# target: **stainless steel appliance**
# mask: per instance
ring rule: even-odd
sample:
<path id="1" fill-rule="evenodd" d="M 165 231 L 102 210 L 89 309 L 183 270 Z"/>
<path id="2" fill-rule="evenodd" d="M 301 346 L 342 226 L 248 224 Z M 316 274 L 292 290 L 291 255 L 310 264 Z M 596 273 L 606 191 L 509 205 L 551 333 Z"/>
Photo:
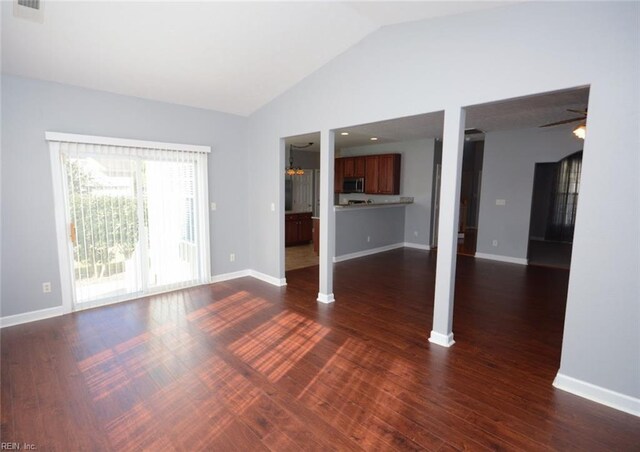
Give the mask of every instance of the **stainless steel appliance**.
<path id="1" fill-rule="evenodd" d="M 364 193 L 364 178 L 345 178 L 343 182 L 343 193 Z"/>

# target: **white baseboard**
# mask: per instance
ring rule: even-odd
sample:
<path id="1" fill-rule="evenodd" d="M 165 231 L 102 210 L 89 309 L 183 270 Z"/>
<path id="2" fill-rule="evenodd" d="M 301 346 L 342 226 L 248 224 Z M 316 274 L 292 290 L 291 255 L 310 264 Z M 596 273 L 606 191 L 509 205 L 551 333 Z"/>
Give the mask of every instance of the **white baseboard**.
<path id="1" fill-rule="evenodd" d="M 558 373 L 552 385 L 557 388 L 587 399 L 610 407 L 640 417 L 640 399 L 623 394 L 559 373 Z"/>
<path id="2" fill-rule="evenodd" d="M 335 302 L 334 294 L 332 293 L 328 294 L 318 293 L 318 296 L 317 301 L 323 303 L 327 304 Z"/>
<path id="3" fill-rule="evenodd" d="M 55 307 L 8 316 L 2 317 L 0 319 L 0 328 L 8 327 L 25 323 L 46 319 L 63 315 L 63 307 L 60 306 Z"/>
<path id="4" fill-rule="evenodd" d="M 239 270 L 241 271 L 226 273 L 222 273 L 218 275 L 213 275 L 211 278 L 211 282 L 214 283 L 225 281 L 230 281 L 228 280 L 239 278 L 243 278 L 246 276 L 251 276 L 251 270 Z"/>
<path id="5" fill-rule="evenodd" d="M 239 278 L 249 276 L 279 287 L 286 285 L 286 278 L 279 279 L 263 273 L 254 270 L 248 269 L 217 275 L 211 276 L 211 283 L 215 283 Z"/>
<path id="6" fill-rule="evenodd" d="M 497 255 L 485 253 L 480 253 L 476 252 L 474 257 L 478 258 L 491 260 L 509 263 L 524 265 L 528 265 L 528 259 L 524 258 L 516 258 L 507 256 Z"/>
<path id="7" fill-rule="evenodd" d="M 249 270 L 249 275 L 255 278 L 263 281 L 278 287 L 285 286 L 287 285 L 286 278 L 279 279 L 263 273 L 253 270 Z"/>
<path id="8" fill-rule="evenodd" d="M 447 347 L 451 347 L 455 342 L 453 339 L 453 333 L 449 333 L 448 335 L 443 334 L 432 330 L 430 335 L 429 342 L 433 343 L 440 346 Z"/>
<path id="9" fill-rule="evenodd" d="M 411 242 L 404 242 L 403 246 L 409 248 L 411 248 L 423 250 L 429 250 L 431 249 L 429 245 L 413 243 Z"/>
<path id="10" fill-rule="evenodd" d="M 333 262 L 335 263 L 357 258 L 363 257 L 404 247 L 404 243 L 400 242 L 402 243 L 398 243 L 380 247 L 356 252 L 347 254 L 340 255 L 333 258 Z"/>

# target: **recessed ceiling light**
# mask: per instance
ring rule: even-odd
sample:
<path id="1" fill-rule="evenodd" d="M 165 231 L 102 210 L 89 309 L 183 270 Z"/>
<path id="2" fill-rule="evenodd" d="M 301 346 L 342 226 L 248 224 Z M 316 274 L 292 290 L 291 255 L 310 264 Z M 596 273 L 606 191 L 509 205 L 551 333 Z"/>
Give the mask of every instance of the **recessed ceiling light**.
<path id="1" fill-rule="evenodd" d="M 376 137 L 371 137 L 370 140 L 372 141 L 376 141 L 379 139 Z"/>
<path id="2" fill-rule="evenodd" d="M 348 136 L 349 134 L 349 132 L 341 132 L 340 135 L 344 136 Z"/>

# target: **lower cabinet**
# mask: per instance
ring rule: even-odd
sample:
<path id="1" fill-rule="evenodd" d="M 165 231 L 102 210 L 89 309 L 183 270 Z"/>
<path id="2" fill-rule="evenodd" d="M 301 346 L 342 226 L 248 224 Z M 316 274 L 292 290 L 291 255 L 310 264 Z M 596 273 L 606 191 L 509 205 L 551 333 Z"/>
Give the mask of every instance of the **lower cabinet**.
<path id="1" fill-rule="evenodd" d="M 293 213 L 285 215 L 285 246 L 287 246 L 307 243 L 312 240 L 312 228 L 313 230 L 312 216 L 312 212 L 306 212 L 304 213 Z"/>
<path id="2" fill-rule="evenodd" d="M 320 222 L 319 218 L 313 218 L 313 239 L 314 251 L 316 255 L 319 255 L 319 234 Z"/>

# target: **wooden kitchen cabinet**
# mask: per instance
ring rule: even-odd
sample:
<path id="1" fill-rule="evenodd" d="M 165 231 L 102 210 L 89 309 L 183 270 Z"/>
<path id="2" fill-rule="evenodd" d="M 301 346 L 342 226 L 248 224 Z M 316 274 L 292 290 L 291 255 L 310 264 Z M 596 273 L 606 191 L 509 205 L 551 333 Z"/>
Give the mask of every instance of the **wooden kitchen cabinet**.
<path id="1" fill-rule="evenodd" d="M 344 173 L 344 160 L 346 160 L 342 158 L 338 158 L 334 160 L 334 193 L 342 193 L 343 189 Z"/>
<path id="2" fill-rule="evenodd" d="M 313 227 L 312 220 L 312 212 L 305 212 L 303 213 L 293 213 L 285 215 L 285 246 L 288 246 L 307 243 L 312 240 L 312 231 Z"/>
<path id="3" fill-rule="evenodd" d="M 378 193 L 379 165 L 379 158 L 378 154 L 373 156 L 367 156 L 366 159 L 365 186 L 365 193 L 370 194 L 374 194 Z"/>
<path id="4" fill-rule="evenodd" d="M 319 255 L 320 229 L 320 219 L 318 218 L 314 218 L 312 219 L 313 223 L 313 240 L 314 254 Z"/>
<path id="5" fill-rule="evenodd" d="M 347 157 L 346 158 L 342 158 L 343 162 L 343 177 L 348 178 L 356 178 L 365 177 L 366 157 Z"/>
<path id="6" fill-rule="evenodd" d="M 383 154 L 379 155 L 366 156 L 365 193 L 370 194 L 383 194 L 396 195 L 400 193 L 400 178 L 401 154 Z"/>

